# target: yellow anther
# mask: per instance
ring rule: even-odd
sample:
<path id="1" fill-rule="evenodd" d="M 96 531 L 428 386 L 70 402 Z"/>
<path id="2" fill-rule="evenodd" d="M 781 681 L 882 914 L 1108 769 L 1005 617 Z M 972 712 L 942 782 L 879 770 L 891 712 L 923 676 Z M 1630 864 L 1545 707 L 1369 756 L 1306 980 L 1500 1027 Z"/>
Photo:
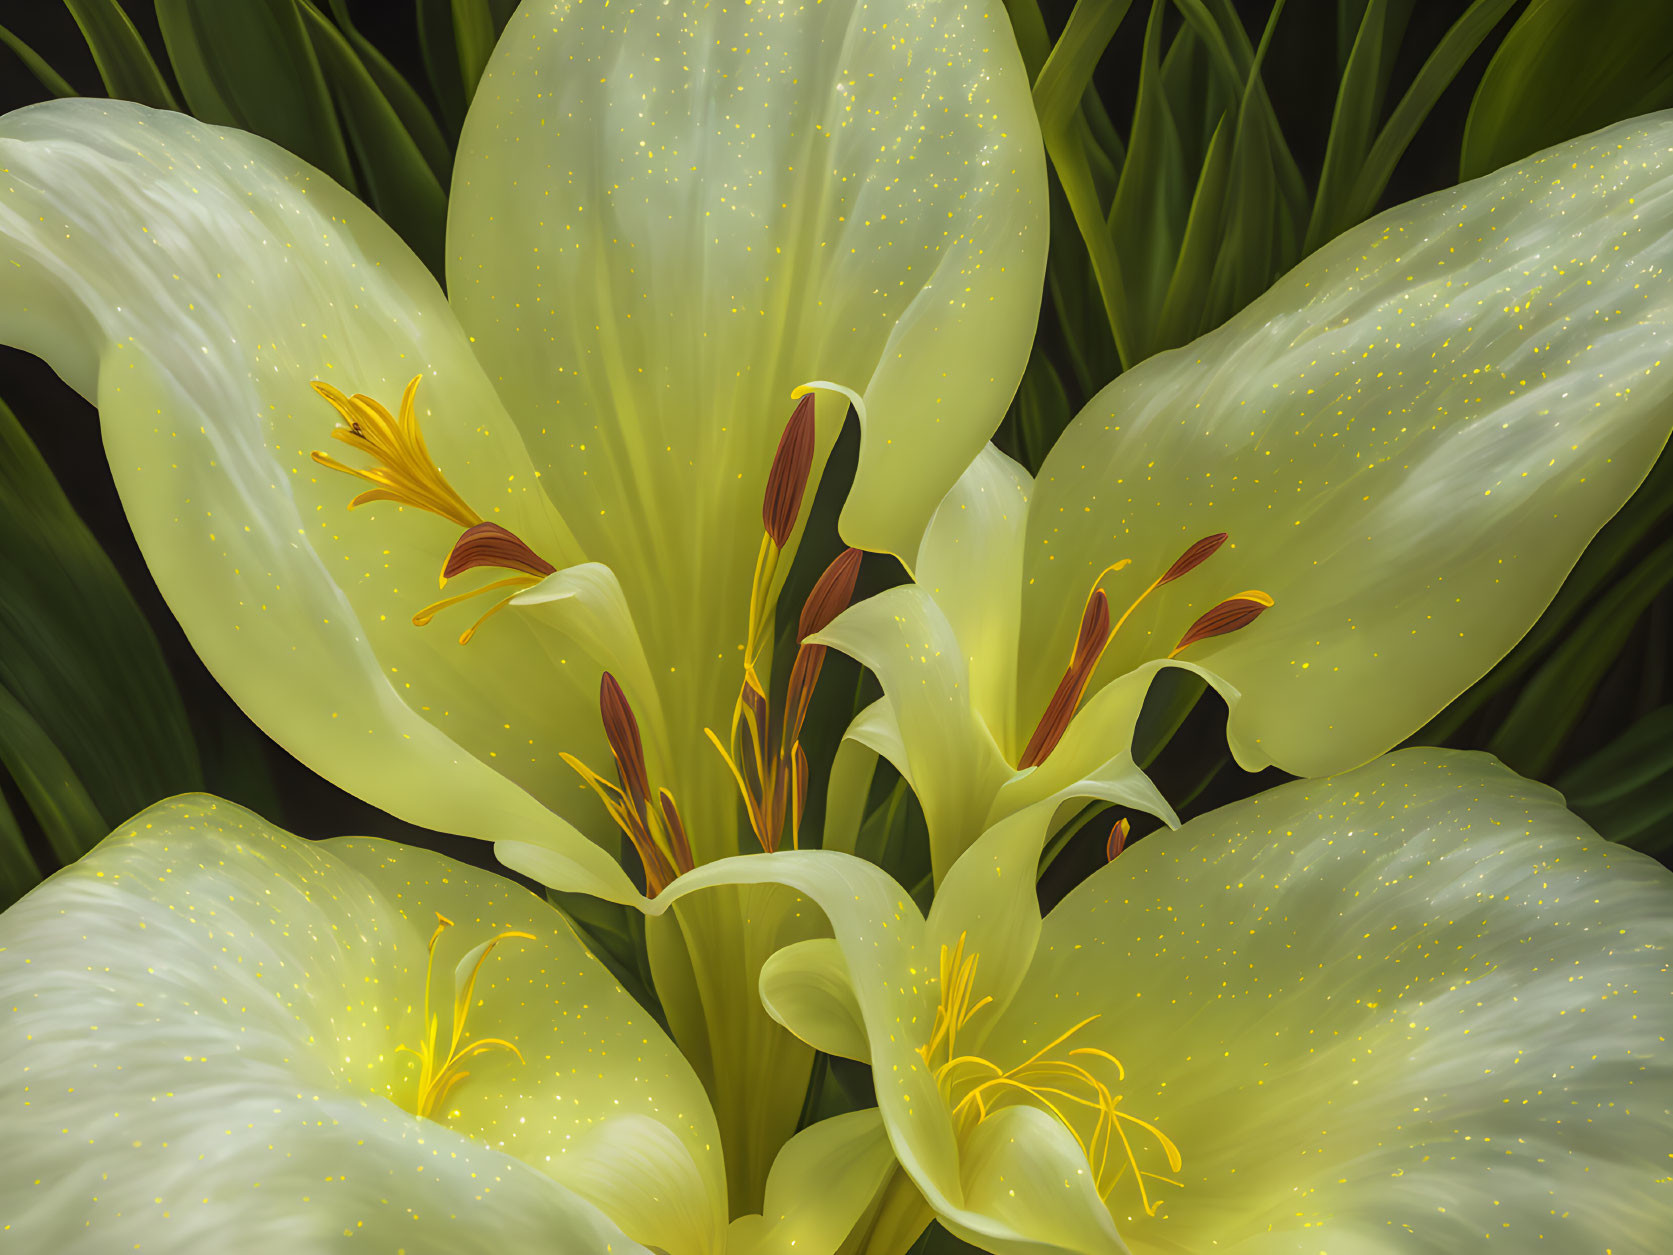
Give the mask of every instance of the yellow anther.
<path id="1" fill-rule="evenodd" d="M 421 1069 L 413 1110 L 421 1117 L 430 1117 L 441 1106 L 449 1093 L 470 1074 L 458 1066 L 473 1056 L 496 1050 L 509 1051 L 522 1063 L 521 1053 L 513 1043 L 500 1038 L 481 1038 L 466 1043 L 465 1029 L 478 976 L 485 962 L 500 942 L 512 938 L 536 940 L 534 935 L 516 930 L 506 929 L 478 947 L 462 961 L 472 963 L 467 977 L 460 981 L 457 975 L 448 1046 L 445 1052 L 438 1051 L 439 1019 L 431 1013 L 430 995 L 437 942 L 454 921 L 436 912 L 438 922 L 428 941 L 423 1020 L 425 1036 L 421 1049 L 401 1044 L 397 1052 L 411 1053 L 420 1059 Z"/>
<path id="2" fill-rule="evenodd" d="M 311 385 L 336 411 L 344 424 L 332 429 L 332 437 L 370 456 L 376 464 L 367 468 L 353 467 L 321 451 L 312 452 L 314 462 L 369 482 L 374 486 L 352 499 L 350 508 L 383 499 L 431 512 L 466 529 L 483 521 L 447 482 L 428 451 L 414 407 L 415 394 L 422 376 L 414 376 L 404 390 L 398 420 L 377 400 L 362 394 L 348 395 L 327 382 L 317 380 Z"/>
<path id="3" fill-rule="evenodd" d="M 1125 1125 L 1146 1130 L 1163 1150 L 1171 1171 L 1178 1172 L 1183 1161 L 1175 1144 L 1154 1125 L 1120 1109 L 1120 1096 L 1076 1056 L 1113 1066 L 1117 1081 L 1125 1080 L 1125 1070 L 1116 1056 L 1098 1047 L 1079 1046 L 1054 1054 L 1101 1016 L 1091 1015 L 1066 1030 L 1018 1064 L 1006 1069 L 979 1054 L 958 1054 L 957 1035 L 976 1013 L 993 1001 L 990 996 L 973 1001 L 978 955 L 965 956 L 966 934 L 961 934 L 955 947 L 942 946 L 940 960 L 941 995 L 930 1040 L 917 1051 L 932 1070 L 960 1137 L 1003 1106 L 1025 1101 L 1050 1113 L 1067 1129 L 1086 1158 L 1101 1197 L 1105 1198 L 1130 1167 L 1146 1214 L 1155 1215 L 1160 1203 L 1151 1199 L 1146 1179 L 1180 1186 L 1177 1180 L 1141 1169 Z M 1112 1164 L 1111 1150 L 1119 1142 L 1122 1155 Z M 944 1049 L 945 1060 L 935 1062 Z"/>

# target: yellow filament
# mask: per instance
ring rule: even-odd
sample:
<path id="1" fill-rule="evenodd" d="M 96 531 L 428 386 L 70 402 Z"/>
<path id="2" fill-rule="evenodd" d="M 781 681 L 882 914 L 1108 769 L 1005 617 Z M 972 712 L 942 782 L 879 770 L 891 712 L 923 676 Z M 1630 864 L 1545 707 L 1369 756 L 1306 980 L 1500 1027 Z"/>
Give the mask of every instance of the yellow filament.
<path id="1" fill-rule="evenodd" d="M 448 597 L 426 606 L 414 614 L 411 620 L 414 626 L 422 627 L 428 625 L 437 613 L 447 608 L 495 590 L 512 587 L 523 588 L 542 582 L 540 577 L 529 575 L 518 575 L 493 581 L 469 592 Z M 459 641 L 460 645 L 467 644 L 486 620 L 505 608 L 512 600 L 512 596 L 507 596 L 496 603 L 461 634 Z"/>
<path id="2" fill-rule="evenodd" d="M 463 988 L 457 992 L 453 1003 L 449 1045 L 444 1057 L 438 1058 L 437 1043 L 439 1020 L 432 1014 L 430 995 L 437 944 L 445 930 L 454 922 L 436 911 L 438 923 L 428 942 L 423 1019 L 426 1034 L 421 1050 L 402 1044 L 396 1051 L 410 1053 L 420 1058 L 421 1068 L 414 1110 L 420 1117 L 430 1117 L 452 1090 L 470 1074 L 458 1068 L 462 1062 L 476 1055 L 496 1050 L 509 1051 L 522 1063 L 523 1057 L 515 1045 L 503 1038 L 483 1038 L 461 1045 L 478 975 L 486 961 L 500 942 L 512 938 L 537 940 L 532 934 L 508 928 L 490 940 L 479 955 Z"/>
<path id="3" fill-rule="evenodd" d="M 428 511 L 466 528 L 483 521 L 447 482 L 428 451 L 415 410 L 414 399 L 421 376 L 414 376 L 403 392 L 399 420 L 373 398 L 359 394 L 350 396 L 325 381 L 315 380 L 312 388 L 334 408 L 345 425 L 333 428 L 332 437 L 373 458 L 376 464 L 368 468 L 352 467 L 321 451 L 312 452 L 314 462 L 366 481 L 374 486 L 351 500 L 351 508 L 376 500 L 386 500 Z"/>
<path id="4" fill-rule="evenodd" d="M 631 799 L 619 786 L 601 776 L 572 754 L 560 752 L 560 759 L 580 776 L 594 791 L 619 829 L 637 845 L 635 831 L 643 831 L 677 874 L 680 862 L 675 858 L 672 837 L 664 831 L 665 822 L 658 809 L 646 800 L 645 817 L 642 824 Z"/>
<path id="5" fill-rule="evenodd" d="M 991 1003 L 991 996 L 972 1002 L 979 955 L 965 955 L 966 935 L 962 933 L 954 947 L 940 947 L 940 999 L 930 1040 L 917 1050 L 932 1071 L 961 1136 L 1010 1100 L 1032 1102 L 1050 1113 L 1066 1128 L 1087 1160 L 1101 1198 L 1106 1198 L 1130 1168 L 1146 1215 L 1155 1215 L 1161 1203 L 1151 1197 L 1146 1180 L 1181 1185 L 1177 1180 L 1141 1169 L 1125 1125 L 1132 1125 L 1150 1134 L 1165 1153 L 1171 1172 L 1177 1172 L 1183 1162 L 1177 1147 L 1158 1127 L 1119 1108 L 1120 1096 L 1075 1056 L 1098 1060 L 1113 1066 L 1118 1080 L 1125 1080 L 1125 1068 L 1113 1054 L 1095 1046 L 1072 1047 L 1060 1055 L 1052 1054 L 1101 1017 L 1093 1014 L 1066 1030 L 1017 1065 L 1005 1069 L 982 1055 L 957 1053 L 958 1033 L 978 1011 Z M 1074 1112 L 1091 1114 L 1091 1133 L 1083 1133 Z M 1120 1160 L 1111 1171 L 1112 1148 L 1120 1142 Z M 944 1046 L 946 1059 L 937 1066 L 936 1059 Z"/>

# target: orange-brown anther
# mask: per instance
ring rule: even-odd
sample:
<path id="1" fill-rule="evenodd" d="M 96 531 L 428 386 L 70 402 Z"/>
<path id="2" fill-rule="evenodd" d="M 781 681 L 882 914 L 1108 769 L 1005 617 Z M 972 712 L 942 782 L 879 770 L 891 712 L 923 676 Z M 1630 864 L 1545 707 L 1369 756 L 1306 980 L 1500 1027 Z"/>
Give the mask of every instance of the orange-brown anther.
<path id="1" fill-rule="evenodd" d="M 483 522 L 466 529 L 455 543 L 443 571 L 443 579 L 450 579 L 469 570 L 481 567 L 505 568 L 541 577 L 554 573 L 556 568 L 536 553 L 514 533 L 496 523 Z"/>
<path id="2" fill-rule="evenodd" d="M 775 546 L 782 549 L 788 541 L 794 528 L 811 470 L 816 440 L 815 407 L 814 395 L 810 391 L 799 400 L 781 436 L 770 470 L 763 502 L 763 524 Z"/>
<path id="3" fill-rule="evenodd" d="M 1124 817 L 1116 820 L 1106 841 L 1106 861 L 1113 861 L 1122 851 L 1130 833 L 1130 822 Z"/>
<path id="4" fill-rule="evenodd" d="M 641 818 L 650 797 L 648 777 L 639 730 L 634 716 L 623 689 L 608 671 L 602 675 L 600 691 L 600 710 L 606 737 L 616 761 L 622 787 L 632 801 Z"/>
<path id="5" fill-rule="evenodd" d="M 675 865 L 680 874 L 693 870 L 694 862 L 685 828 L 672 795 L 665 788 L 659 791 L 659 801 L 669 836 Z"/>
<path id="6" fill-rule="evenodd" d="M 1043 763 L 1060 741 L 1073 717 L 1081 697 L 1111 635 L 1110 615 L 1107 596 L 1098 588 L 1087 602 L 1071 662 L 1050 700 L 1018 763 L 1019 769 L 1026 769 Z"/>
<path id="7" fill-rule="evenodd" d="M 1176 656 L 1189 646 L 1204 640 L 1234 632 L 1249 625 L 1273 605 L 1272 599 L 1263 592 L 1249 591 L 1223 601 L 1206 612 L 1191 625 L 1171 652 L 1169 657 Z"/>
<path id="8" fill-rule="evenodd" d="M 1228 534 L 1222 532 L 1202 538 L 1189 547 L 1157 582 L 1157 586 L 1168 583 L 1188 573 L 1217 552 L 1228 538 Z"/>
<path id="9" fill-rule="evenodd" d="M 798 621 L 797 637 L 798 643 L 821 631 L 850 604 L 863 555 L 861 550 L 849 547 L 839 554 L 819 577 L 805 602 Z"/>

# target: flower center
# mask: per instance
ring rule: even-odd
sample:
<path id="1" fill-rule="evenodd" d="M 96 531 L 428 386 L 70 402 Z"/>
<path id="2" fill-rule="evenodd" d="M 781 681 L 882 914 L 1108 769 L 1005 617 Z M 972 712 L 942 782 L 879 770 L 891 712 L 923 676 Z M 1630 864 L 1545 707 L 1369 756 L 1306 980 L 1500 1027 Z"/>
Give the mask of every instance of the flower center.
<path id="1" fill-rule="evenodd" d="M 1128 1129 L 1147 1132 L 1163 1150 L 1171 1171 L 1178 1172 L 1183 1161 L 1175 1144 L 1156 1126 L 1119 1108 L 1121 1097 L 1098 1072 L 1113 1070 L 1117 1084 L 1126 1078 L 1123 1066 L 1113 1054 L 1092 1045 L 1069 1045 L 1082 1031 L 1102 1017 L 1096 1014 L 1077 1023 L 1018 1064 L 1005 1069 L 982 1055 L 958 1051 L 958 1034 L 975 1015 L 994 1000 L 988 995 L 973 1001 L 979 955 L 965 954 L 966 934 L 961 934 L 956 947 L 941 946 L 940 985 L 942 992 L 930 1041 L 917 1050 L 933 1073 L 961 1141 L 980 1122 L 1003 1108 L 1025 1102 L 1051 1114 L 1070 1132 L 1086 1159 L 1101 1199 L 1130 1171 L 1146 1215 L 1155 1215 L 1161 1202 L 1151 1199 L 1146 1180 L 1182 1185 L 1180 1181 L 1141 1169 Z"/>
<path id="2" fill-rule="evenodd" d="M 469 592 L 444 598 L 417 611 L 411 622 L 424 627 L 443 609 L 500 589 L 522 589 L 539 582 L 556 569 L 505 526 L 483 520 L 448 482 L 427 449 L 414 404 L 421 376 L 414 376 L 403 392 L 398 419 L 374 398 L 361 394 L 347 395 L 332 385 L 316 379 L 311 386 L 337 413 L 343 422 L 332 429 L 331 437 L 372 458 L 373 466 L 353 467 L 322 451 L 312 452 L 314 462 L 368 482 L 373 486 L 352 498 L 349 509 L 380 500 L 427 511 L 464 529 L 443 562 L 439 584 L 478 567 L 506 569 L 517 574 L 489 582 Z M 467 644 L 486 620 L 508 605 L 515 593 L 506 594 L 459 636 L 460 644 Z"/>
<path id="3" fill-rule="evenodd" d="M 1182 577 L 1213 556 L 1229 537 L 1224 532 L 1199 539 L 1143 590 L 1112 625 L 1107 595 L 1101 585 L 1105 577 L 1130 566 L 1130 559 L 1122 559 L 1104 568 L 1094 579 L 1084 604 L 1080 627 L 1067 668 L 1016 765 L 1020 771 L 1042 764 L 1062 739 L 1110 642 L 1134 612 L 1159 588 Z M 1194 621 L 1167 656 L 1173 658 L 1195 643 L 1245 628 L 1274 603 L 1272 597 L 1258 590 L 1248 590 L 1219 603 Z"/>
<path id="4" fill-rule="evenodd" d="M 420 1117 L 431 1118 L 452 1090 L 471 1074 L 460 1066 L 474 1056 L 500 1050 L 511 1052 L 522 1064 L 523 1058 L 515 1045 L 501 1038 L 480 1038 L 467 1042 L 465 1032 L 477 978 L 484 964 L 500 942 L 512 938 L 537 940 L 531 933 L 507 929 L 465 955 L 455 969 L 455 992 L 448 1043 L 442 1048 L 439 1017 L 432 1014 L 430 995 L 437 943 L 453 921 L 436 912 L 438 923 L 429 940 L 425 982 L 424 1023 L 425 1039 L 418 1048 L 402 1044 L 396 1050 L 418 1056 L 422 1068 L 412 1110 Z"/>

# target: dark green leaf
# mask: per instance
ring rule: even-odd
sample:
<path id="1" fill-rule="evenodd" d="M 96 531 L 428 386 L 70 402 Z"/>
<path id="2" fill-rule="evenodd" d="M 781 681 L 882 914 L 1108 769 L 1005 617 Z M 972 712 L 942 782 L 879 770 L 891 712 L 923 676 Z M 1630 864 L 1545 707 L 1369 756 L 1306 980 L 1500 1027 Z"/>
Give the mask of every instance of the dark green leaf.
<path id="1" fill-rule="evenodd" d="M 38 54 L 26 43 L 5 27 L 0 25 L 0 42 L 9 47 L 12 51 L 37 80 L 53 95 L 62 98 L 80 94 Z M 3 878 L 0 878 L 0 887 L 3 887 Z M 1 824 L 4 816 L 0 816 Z"/>
<path id="2" fill-rule="evenodd" d="M 1474 178 L 1549 146 L 1627 118 L 1673 105 L 1673 4 L 1663 0 L 1533 0 L 1500 45 L 1477 88 L 1465 129 L 1460 178 Z"/>
<path id="3" fill-rule="evenodd" d="M 39 868 L 28 849 L 22 832 L 10 807 L 4 797 L 0 794 L 0 912 L 7 908 L 42 879 Z"/>
<path id="4" fill-rule="evenodd" d="M 352 190 L 356 185 L 344 140 L 319 63 L 293 0 L 246 0 L 232 5 L 223 0 L 155 0 L 158 23 L 191 112 L 206 121 L 238 127 L 274 141 Z"/>
<path id="5" fill-rule="evenodd" d="M 1073 412 L 1059 374 L 1038 346 L 1027 364 L 1016 400 L 1017 431 L 1024 463 L 1032 471 L 1037 471 L 1044 458 L 1072 417 Z"/>
<path id="6" fill-rule="evenodd" d="M 367 200 L 441 280 L 444 276 L 445 250 L 446 194 L 433 169 L 396 111 L 345 35 L 305 0 L 299 10 L 340 106 L 364 177 Z"/>
<path id="7" fill-rule="evenodd" d="M 59 862 L 67 865 L 97 844 L 114 825 L 102 816 L 68 762 L 38 722 L 9 691 L 0 686 L 0 763 L 19 789 Z"/>
<path id="8" fill-rule="evenodd" d="M 1570 807 L 1608 839 L 1659 852 L 1673 846 L 1673 705 L 1661 707 L 1637 721 L 1620 736 L 1557 780 L 1556 786 L 1564 795 Z"/>
<path id="9" fill-rule="evenodd" d="M 453 158 L 452 149 L 438 122 L 421 95 L 389 61 L 380 50 L 360 33 L 351 20 L 347 0 L 330 0 L 331 13 L 363 65 L 399 117 L 407 132 L 423 154 L 440 184 L 445 188 L 450 178 Z M 311 0 L 296 0 L 300 5 L 308 5 Z"/>
<path id="10" fill-rule="evenodd" d="M 116 0 L 63 0 L 87 43 L 109 96 L 162 108 L 178 108 L 178 104 L 162 73 L 131 21 Z"/>
<path id="11" fill-rule="evenodd" d="M 456 138 L 462 125 L 468 100 L 461 77 L 458 45 L 455 37 L 451 0 L 414 0 L 421 53 L 429 79 L 440 106 L 442 118 L 449 132 Z"/>
<path id="12" fill-rule="evenodd" d="M 185 712 L 150 627 L 98 543 L 77 516 L 39 454 L 10 411 L 0 403 L 0 684 L 16 709 L 8 718 L 26 769 L 37 779 L 39 796 L 90 795 L 90 804 L 61 802 L 61 834 L 100 836 L 116 823 L 162 797 L 202 786 L 198 762 Z"/>
<path id="13" fill-rule="evenodd" d="M 1673 540 L 1667 540 L 1644 559 L 1629 575 L 1613 584 L 1592 605 L 1526 685 L 1488 748 L 1513 769 L 1536 778 L 1542 775 L 1584 711 L 1589 698 L 1626 643 L 1637 621 L 1652 601 L 1673 579 Z"/>
<path id="14" fill-rule="evenodd" d="M 497 29 L 488 0 L 451 0 L 454 32 L 461 78 L 467 103 L 473 97 L 497 38 Z"/>
<path id="15" fill-rule="evenodd" d="M 1349 192 L 1333 209 L 1331 218 L 1321 220 L 1315 236 L 1321 244 L 1372 214 L 1399 160 L 1439 98 L 1477 48 L 1517 0 L 1476 0 L 1449 30 L 1422 67 L 1373 144 Z"/>

